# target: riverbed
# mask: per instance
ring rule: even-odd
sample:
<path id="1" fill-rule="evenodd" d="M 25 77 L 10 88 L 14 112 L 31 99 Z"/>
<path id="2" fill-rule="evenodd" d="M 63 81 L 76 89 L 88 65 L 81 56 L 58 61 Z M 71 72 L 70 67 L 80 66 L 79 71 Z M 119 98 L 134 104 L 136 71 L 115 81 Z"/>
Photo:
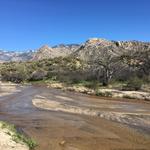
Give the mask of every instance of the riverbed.
<path id="1" fill-rule="evenodd" d="M 20 131 L 24 132 L 28 136 L 33 138 L 37 141 L 38 145 L 35 150 L 150 150 L 150 103 L 138 100 L 115 99 L 91 96 L 86 95 L 72 92 L 64 91 L 56 89 L 51 89 L 41 86 L 16 86 L 14 85 L 16 89 L 13 93 L 9 93 L 9 95 L 4 95 L 0 97 L 0 120 L 7 121 L 16 125 Z M 51 105 L 45 105 L 45 103 L 40 103 L 40 105 L 33 105 L 33 99 L 36 103 L 36 101 L 45 102 L 49 104 L 60 104 L 56 105 L 57 109 L 52 109 Z M 73 108 L 74 112 L 73 110 L 69 108 Z M 82 113 L 87 112 L 89 113 Z"/>

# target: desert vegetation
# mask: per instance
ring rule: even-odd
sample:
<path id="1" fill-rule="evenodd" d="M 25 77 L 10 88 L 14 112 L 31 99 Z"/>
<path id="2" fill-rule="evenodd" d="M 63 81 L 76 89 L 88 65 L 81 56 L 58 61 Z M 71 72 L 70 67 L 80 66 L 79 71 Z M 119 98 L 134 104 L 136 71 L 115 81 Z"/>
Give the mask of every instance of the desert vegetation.
<path id="1" fill-rule="evenodd" d="M 16 83 L 27 82 L 35 82 L 54 81 L 58 81 L 62 83 L 69 84 L 83 85 L 84 86 L 95 90 L 101 86 L 111 86 L 115 87 L 117 83 L 119 89 L 126 90 L 140 90 L 144 84 L 150 84 L 150 51 L 143 52 L 125 53 L 119 56 L 113 55 L 107 51 L 102 52 L 102 56 L 92 60 L 84 61 L 78 58 L 68 57 L 62 58 L 64 57 L 59 57 L 51 59 L 46 59 L 34 61 L 22 62 L 9 62 L 0 64 L 0 70 L 1 80 L 7 81 L 11 81 Z"/>

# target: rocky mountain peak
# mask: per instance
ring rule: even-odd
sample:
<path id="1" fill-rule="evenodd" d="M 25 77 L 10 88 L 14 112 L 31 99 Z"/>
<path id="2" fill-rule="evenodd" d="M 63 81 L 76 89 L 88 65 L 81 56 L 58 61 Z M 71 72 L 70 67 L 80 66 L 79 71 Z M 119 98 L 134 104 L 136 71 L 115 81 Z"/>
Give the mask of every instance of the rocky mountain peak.
<path id="1" fill-rule="evenodd" d="M 43 45 L 42 47 L 37 50 L 39 51 L 49 51 L 51 48 L 47 45 Z"/>
<path id="2" fill-rule="evenodd" d="M 70 55 L 71 53 L 77 50 L 80 46 L 81 45 L 69 44 L 71 45 L 59 44 L 61 45 L 57 45 L 53 47 L 50 47 L 46 45 L 43 46 L 39 49 L 37 51 L 34 56 L 32 60 L 46 59 L 48 58 L 63 57 Z"/>
<path id="3" fill-rule="evenodd" d="M 43 49 L 48 49 L 50 47 L 48 45 L 44 45 L 40 48 Z"/>
<path id="4" fill-rule="evenodd" d="M 108 46 L 109 46 L 113 44 L 111 41 L 101 38 L 90 38 L 90 39 L 86 41 L 85 46 L 105 46 L 103 47 Z"/>
<path id="5" fill-rule="evenodd" d="M 105 53 L 107 53 L 112 56 L 117 56 L 121 55 L 125 53 L 129 53 L 140 52 L 144 52 L 150 50 L 150 43 L 148 42 L 130 41 L 111 41 L 103 39 L 96 38 L 92 38 L 88 40 L 77 50 L 72 54 L 76 57 L 78 57 L 83 60 L 93 60 L 98 58 L 99 57 L 103 57 L 101 56 Z"/>

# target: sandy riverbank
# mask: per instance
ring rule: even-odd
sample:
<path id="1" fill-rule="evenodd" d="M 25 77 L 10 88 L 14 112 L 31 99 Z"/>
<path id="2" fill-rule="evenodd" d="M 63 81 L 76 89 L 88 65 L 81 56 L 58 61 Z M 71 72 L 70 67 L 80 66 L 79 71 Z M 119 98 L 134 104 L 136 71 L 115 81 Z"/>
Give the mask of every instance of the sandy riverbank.
<path id="1" fill-rule="evenodd" d="M 26 144 L 25 144 L 22 142 L 15 142 L 13 139 L 15 133 L 5 126 L 6 125 L 5 123 L 0 121 L 0 150 L 29 150 L 29 149 Z M 20 90 L 17 89 L 17 85 L 13 83 L 7 82 L 0 82 L 0 97 L 4 96 L 9 95 L 15 92 L 19 92 Z"/>
<path id="2" fill-rule="evenodd" d="M 149 92 L 137 91 L 124 91 L 115 89 L 107 88 L 100 88 L 95 91 L 92 89 L 82 86 L 74 86 L 76 85 L 70 86 L 66 86 L 65 84 L 59 83 L 50 83 L 46 86 L 49 88 L 53 88 L 60 89 L 64 90 L 77 92 L 82 93 L 88 94 L 91 95 L 95 95 L 107 97 L 119 98 L 136 99 L 141 100 L 145 100 L 150 101 L 150 94 Z"/>
<path id="3" fill-rule="evenodd" d="M 123 91 L 115 89 L 107 88 L 99 88 L 99 89 L 95 91 L 92 89 L 82 86 L 78 86 L 74 85 L 70 86 L 66 86 L 65 84 L 61 83 L 50 83 L 46 84 L 48 88 L 50 88 L 61 89 L 65 91 L 70 91 L 74 92 L 83 93 L 90 95 L 95 95 L 104 97 L 121 98 L 132 99 L 143 100 L 150 101 L 150 94 L 149 92 L 137 91 Z M 20 89 L 16 88 L 19 86 L 22 87 L 19 85 L 14 83 L 8 82 L 1 82 L 0 80 L 0 97 L 2 96 L 9 95 L 15 92 L 20 92 Z"/>
<path id="4" fill-rule="evenodd" d="M 16 143 L 14 136 L 16 133 L 13 132 L 15 131 L 10 130 L 9 127 L 7 127 L 5 123 L 0 121 L 0 150 L 29 150 L 28 146 L 24 143 L 20 141 L 17 141 Z"/>

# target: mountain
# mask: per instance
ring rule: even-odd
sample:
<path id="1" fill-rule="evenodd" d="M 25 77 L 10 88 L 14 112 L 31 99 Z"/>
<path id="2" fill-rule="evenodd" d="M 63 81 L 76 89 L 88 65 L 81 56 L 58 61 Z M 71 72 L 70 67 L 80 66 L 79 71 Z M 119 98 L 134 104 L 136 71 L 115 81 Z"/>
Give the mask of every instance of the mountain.
<path id="1" fill-rule="evenodd" d="M 72 53 L 76 51 L 76 50 L 81 46 L 77 44 L 73 44 L 67 45 L 62 44 L 52 47 L 50 47 L 46 45 L 43 46 L 39 49 L 37 51 L 34 55 L 32 59 L 32 60 L 36 60 L 49 58 L 53 58 L 62 56 L 63 57 L 68 56 Z"/>
<path id="2" fill-rule="evenodd" d="M 25 61 L 30 60 L 33 56 L 33 52 L 32 51 L 26 52 L 16 52 L 10 51 L 12 52 L 0 50 L 0 62 L 16 61 Z"/>
<path id="3" fill-rule="evenodd" d="M 14 52 L 4 51 L 0 50 L 0 62 L 17 61 L 18 61 L 37 60 L 49 58 L 53 58 L 62 56 L 63 57 L 67 56 L 76 51 L 80 46 L 81 45 L 75 44 L 67 44 L 69 45 L 59 44 L 61 45 L 57 45 L 53 47 L 49 47 L 48 45 L 45 45 L 38 49 L 34 52 L 30 51 L 31 52 Z"/>
<path id="4" fill-rule="evenodd" d="M 91 38 L 84 43 L 80 45 L 78 44 L 70 44 L 66 45 L 62 44 L 54 46 L 55 47 L 50 47 L 47 45 L 45 45 L 38 49 L 34 52 L 30 51 L 31 52 L 9 52 L 0 50 L 0 62 L 13 61 L 22 61 L 33 60 L 31 61 L 37 60 L 51 58 L 59 57 L 61 56 L 63 57 L 68 56 L 77 57 L 83 60 L 91 60 L 95 59 L 99 57 L 103 57 L 104 54 L 107 53 L 110 55 L 120 55 L 126 53 L 143 52 L 149 50 L 150 50 L 150 42 L 130 41 L 110 41 L 105 39 L 95 38 Z"/>
<path id="5" fill-rule="evenodd" d="M 146 42 L 132 41 L 109 41 L 105 39 L 92 38 L 92 39 L 87 40 L 86 42 L 81 45 L 79 49 L 72 53 L 71 55 L 75 57 L 78 57 L 83 60 L 91 60 L 96 59 L 100 57 L 104 56 L 105 52 L 106 53 L 113 56 L 114 55 L 118 56 L 122 54 L 129 54 L 137 52 L 142 52 L 150 50 L 150 42 Z"/>

